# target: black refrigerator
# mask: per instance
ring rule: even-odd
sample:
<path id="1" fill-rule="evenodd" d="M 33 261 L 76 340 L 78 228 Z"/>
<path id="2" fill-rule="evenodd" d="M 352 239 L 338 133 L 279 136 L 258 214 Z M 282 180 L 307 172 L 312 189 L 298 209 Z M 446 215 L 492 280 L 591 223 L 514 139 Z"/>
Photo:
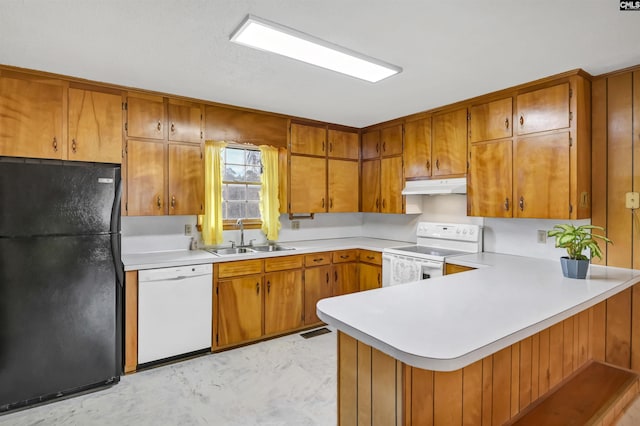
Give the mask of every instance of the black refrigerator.
<path id="1" fill-rule="evenodd" d="M 5 158 L 0 156 L 0 413 L 6 411 L 117 383 L 122 372 L 122 302 L 123 268 L 120 255 L 120 206 L 121 182 L 119 165 Z"/>

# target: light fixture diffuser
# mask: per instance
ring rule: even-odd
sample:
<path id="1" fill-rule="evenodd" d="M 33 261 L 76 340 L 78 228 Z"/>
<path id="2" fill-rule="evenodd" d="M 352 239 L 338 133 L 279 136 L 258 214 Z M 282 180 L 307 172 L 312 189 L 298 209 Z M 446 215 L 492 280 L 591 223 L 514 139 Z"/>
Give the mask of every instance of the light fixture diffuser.
<path id="1" fill-rule="evenodd" d="M 238 28 L 232 33 L 230 40 L 235 43 L 274 53 L 351 76 L 374 83 L 401 72 L 402 68 L 350 50 L 285 26 L 268 21 L 248 14 Z"/>

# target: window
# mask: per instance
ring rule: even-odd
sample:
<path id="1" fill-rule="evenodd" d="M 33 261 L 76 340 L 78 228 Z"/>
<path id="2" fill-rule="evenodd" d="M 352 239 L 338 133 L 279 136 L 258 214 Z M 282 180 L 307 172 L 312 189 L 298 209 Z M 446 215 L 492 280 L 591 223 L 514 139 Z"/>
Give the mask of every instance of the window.
<path id="1" fill-rule="evenodd" d="M 259 200 L 259 194 L 261 186 L 261 154 L 259 150 L 242 146 L 228 146 L 222 149 L 223 179 L 223 198 L 222 202 L 223 220 L 228 224 L 234 223 L 239 218 L 248 219 L 248 222 L 255 222 L 260 223 Z"/>

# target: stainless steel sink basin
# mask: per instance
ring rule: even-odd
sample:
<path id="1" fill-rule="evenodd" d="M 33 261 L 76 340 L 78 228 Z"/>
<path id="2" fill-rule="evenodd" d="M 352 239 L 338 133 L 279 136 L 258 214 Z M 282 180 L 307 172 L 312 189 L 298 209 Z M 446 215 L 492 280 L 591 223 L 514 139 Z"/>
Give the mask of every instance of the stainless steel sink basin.
<path id="1" fill-rule="evenodd" d="M 222 255 L 227 255 L 244 254 L 256 252 L 253 249 L 245 247 L 235 247 L 233 248 L 226 248 L 210 249 L 206 250 L 213 254 Z"/>
<path id="2" fill-rule="evenodd" d="M 277 245 L 263 245 L 259 246 L 254 246 L 252 247 L 254 251 L 265 252 L 285 251 L 290 250 L 294 250 L 293 248 Z"/>

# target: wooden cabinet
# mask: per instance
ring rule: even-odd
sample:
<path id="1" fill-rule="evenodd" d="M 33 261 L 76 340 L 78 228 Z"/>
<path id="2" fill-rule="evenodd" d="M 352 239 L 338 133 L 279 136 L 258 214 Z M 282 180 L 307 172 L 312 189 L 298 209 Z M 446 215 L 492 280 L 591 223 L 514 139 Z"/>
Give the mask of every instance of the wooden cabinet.
<path id="1" fill-rule="evenodd" d="M 311 267 L 331 264 L 331 252 L 320 252 L 322 253 L 317 253 L 306 255 L 304 261 L 305 267 Z"/>
<path id="2" fill-rule="evenodd" d="M 290 160 L 290 213 L 308 213 L 325 212 L 327 209 L 327 201 L 326 194 L 327 188 L 326 159 L 323 157 L 311 157 L 291 155 Z"/>
<path id="3" fill-rule="evenodd" d="M 512 178 L 512 139 L 471 144 L 469 150 L 470 166 L 467 183 L 468 184 L 467 203 L 468 209 L 466 213 L 470 216 L 499 217 L 512 217 L 513 213 Z"/>
<path id="4" fill-rule="evenodd" d="M 380 213 L 403 213 L 404 209 L 403 197 L 401 193 L 403 188 L 404 182 L 402 175 L 402 157 L 400 156 L 381 158 L 380 200 Z"/>
<path id="5" fill-rule="evenodd" d="M 320 156 L 325 156 L 327 146 L 326 139 L 327 131 L 325 127 L 321 127 L 292 123 L 290 129 L 290 150 L 292 154 L 302 154 Z"/>
<path id="6" fill-rule="evenodd" d="M 169 214 L 174 215 L 189 215 L 204 214 L 204 165 L 200 145 L 172 144 L 169 145 L 169 162 L 168 166 L 169 182 Z"/>
<path id="7" fill-rule="evenodd" d="M 358 191 L 354 194 L 354 190 L 359 180 L 359 165 L 357 161 L 330 159 L 327 161 L 328 167 L 328 212 L 358 212 L 359 204 Z"/>
<path id="8" fill-rule="evenodd" d="M 16 78 L 3 74 L 0 78 L 0 156 L 62 159 L 66 159 L 66 149 L 63 145 L 64 141 L 63 132 L 63 95 L 64 91 L 61 82 L 52 80 L 31 78 Z"/>
<path id="9" fill-rule="evenodd" d="M 127 143 L 127 197 L 126 206 L 127 214 L 133 216 L 165 215 L 164 181 L 165 182 L 164 146 L 162 142 L 130 140 Z"/>
<path id="10" fill-rule="evenodd" d="M 358 260 L 358 250 L 353 249 L 349 250 L 342 250 L 336 251 L 332 253 L 332 261 L 335 265 L 337 263 L 354 262 Z"/>
<path id="11" fill-rule="evenodd" d="M 381 275 L 381 267 L 379 266 L 363 263 L 359 264 L 359 291 L 364 291 L 372 289 L 379 288 L 382 286 Z"/>
<path id="12" fill-rule="evenodd" d="M 361 158 L 364 160 L 379 158 L 380 154 L 380 130 L 373 130 L 362 133 L 361 150 L 362 153 Z"/>
<path id="13" fill-rule="evenodd" d="M 433 116 L 432 163 L 432 177 L 438 177 L 456 175 L 465 175 L 467 166 L 466 158 L 467 150 L 467 113 L 466 108 L 456 110 L 438 114 Z"/>
<path id="14" fill-rule="evenodd" d="M 329 146 L 328 151 L 328 156 L 331 158 L 336 158 L 358 160 L 359 158 L 359 140 L 358 133 L 344 131 L 333 129 L 328 129 L 328 142 Z"/>
<path id="15" fill-rule="evenodd" d="M 362 162 L 361 181 L 361 212 L 379 212 L 380 206 L 380 160 L 369 160 Z"/>
<path id="16" fill-rule="evenodd" d="M 170 141 L 188 142 L 195 143 L 200 143 L 202 136 L 202 118 L 203 112 L 200 104 L 169 99 L 168 104 L 168 127 L 169 125 L 168 137 Z"/>
<path id="17" fill-rule="evenodd" d="M 404 147 L 403 155 L 404 157 L 404 174 L 406 179 L 431 177 L 431 117 L 424 118 L 405 122 Z"/>
<path id="18" fill-rule="evenodd" d="M 512 131 L 513 125 L 512 121 L 513 111 L 513 101 L 512 97 L 502 99 L 472 106 L 469 111 L 469 142 L 472 143 L 482 141 L 486 141 L 504 138 L 510 138 L 514 132 Z"/>
<path id="19" fill-rule="evenodd" d="M 303 274 L 301 270 L 295 270 L 291 271 L 284 271 L 265 274 L 264 279 L 266 289 L 264 311 L 265 321 L 264 328 L 267 335 L 286 331 L 300 327 L 303 323 Z"/>
<path id="20" fill-rule="evenodd" d="M 524 93 L 517 96 L 518 123 L 517 124 L 518 133 L 519 135 L 551 130 L 561 129 L 570 127 L 570 100 L 571 94 L 569 81 L 560 84 Z"/>
<path id="21" fill-rule="evenodd" d="M 320 267 L 306 268 L 304 272 L 304 324 L 309 325 L 321 322 L 317 316 L 316 311 L 316 305 L 319 300 L 332 296 L 332 266 L 322 266 Z"/>
<path id="22" fill-rule="evenodd" d="M 217 343 L 220 347 L 230 345 L 262 337 L 262 324 L 263 308 L 261 290 L 262 292 L 262 275 L 255 275 L 218 281 L 217 286 L 218 309 Z"/>
<path id="23" fill-rule="evenodd" d="M 450 275 L 452 274 L 464 272 L 476 269 L 476 268 L 458 265 L 452 264 L 447 264 L 449 263 L 445 264 L 445 275 Z"/>
<path id="24" fill-rule="evenodd" d="M 126 125 L 127 135 L 130 138 L 139 138 L 164 139 L 165 135 L 164 129 L 165 123 L 165 110 L 163 97 L 157 96 L 152 96 L 140 94 L 134 94 L 130 93 L 127 99 L 127 121 Z"/>
<path id="25" fill-rule="evenodd" d="M 122 128 L 122 95 L 82 89 L 68 88 L 68 159 L 73 160 L 91 162 L 122 163 L 122 149 L 123 145 Z"/>
<path id="26" fill-rule="evenodd" d="M 384 128 L 380 130 L 380 138 L 381 156 L 389 156 L 402 155 L 403 145 L 403 128 L 402 124 Z"/>
<path id="27" fill-rule="evenodd" d="M 355 292 L 359 291 L 358 268 L 358 264 L 354 262 L 347 262 L 333 265 L 334 280 L 333 285 L 333 295 L 336 296 Z"/>

